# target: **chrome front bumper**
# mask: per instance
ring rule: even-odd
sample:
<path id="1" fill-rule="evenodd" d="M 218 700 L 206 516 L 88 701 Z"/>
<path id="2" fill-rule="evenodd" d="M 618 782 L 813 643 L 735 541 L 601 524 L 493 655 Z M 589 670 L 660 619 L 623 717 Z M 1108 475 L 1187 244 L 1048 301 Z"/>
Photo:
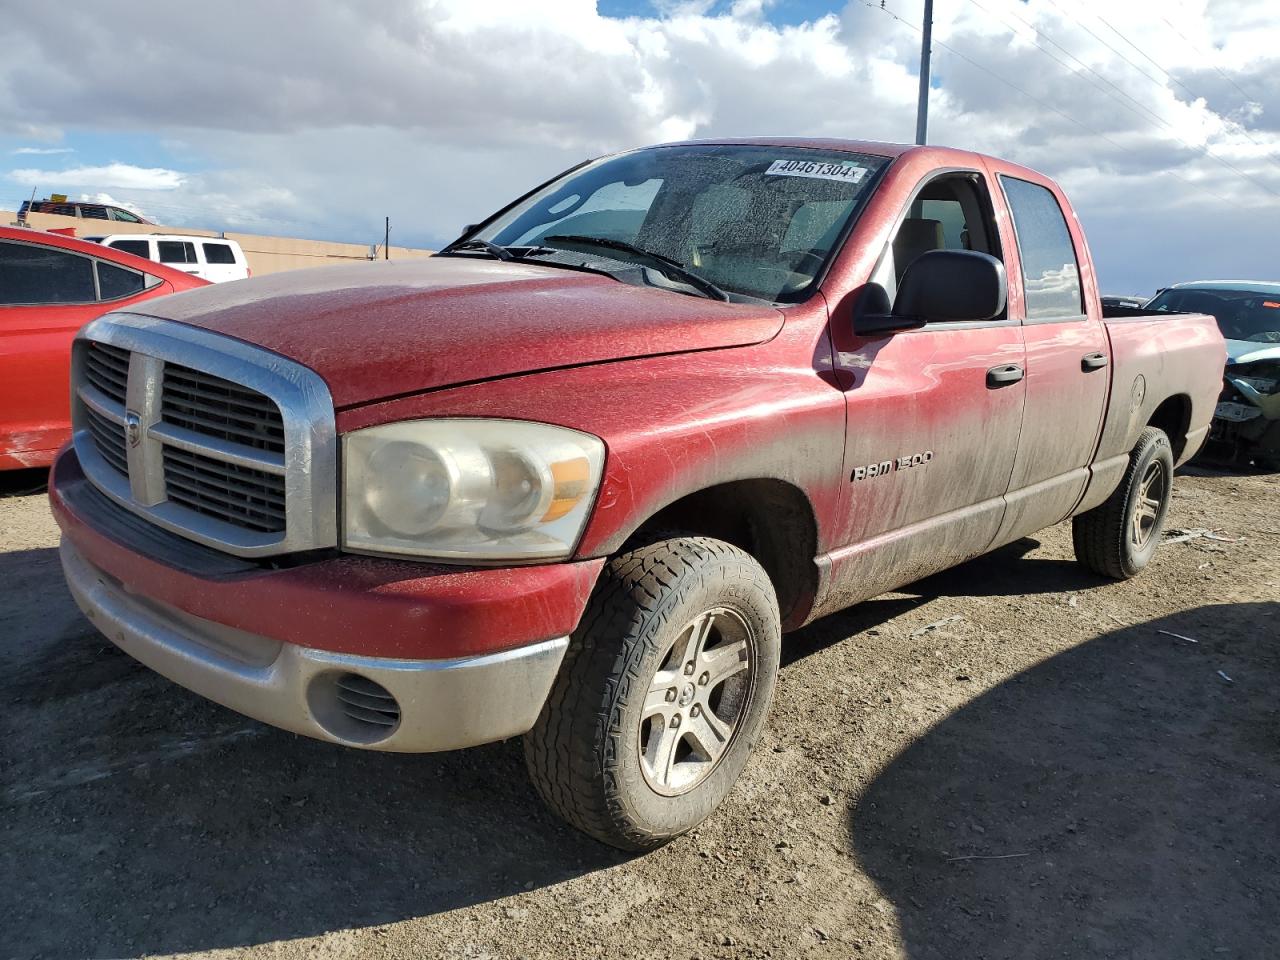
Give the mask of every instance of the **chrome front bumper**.
<path id="1" fill-rule="evenodd" d="M 565 636 L 494 654 L 445 660 L 405 660 L 359 657 L 298 646 L 221 625 L 127 592 L 117 581 L 85 560 L 65 536 L 59 549 L 67 581 L 77 605 L 103 634 L 133 658 L 178 684 L 249 717 L 303 735 L 355 747 L 400 752 L 428 752 L 456 749 L 504 739 L 527 731 L 533 725 L 547 697 L 567 647 Z M 394 699 L 394 715 L 383 693 Z M 379 709 L 363 710 L 361 702 Z"/>

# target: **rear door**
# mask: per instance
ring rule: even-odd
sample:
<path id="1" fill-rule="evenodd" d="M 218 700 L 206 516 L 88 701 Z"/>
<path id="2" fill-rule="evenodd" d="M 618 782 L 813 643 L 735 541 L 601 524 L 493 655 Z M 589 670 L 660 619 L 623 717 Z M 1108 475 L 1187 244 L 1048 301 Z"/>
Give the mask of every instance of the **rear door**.
<path id="1" fill-rule="evenodd" d="M 853 384 L 847 391 L 846 464 L 849 496 L 845 511 L 844 549 L 832 558 L 833 587 L 842 606 L 906 583 L 985 551 L 998 532 L 1004 512 L 1004 498 L 1015 459 L 1024 403 L 1022 327 L 1016 318 L 1003 315 L 983 322 L 937 322 L 877 339 L 860 339 L 846 329 L 833 329 L 837 365 Z M 936 249 L 975 250 L 1003 258 L 987 174 L 977 169 L 947 171 L 921 182 L 905 208 L 871 280 L 885 289 L 891 304 L 903 271 L 919 254 Z"/>
<path id="2" fill-rule="evenodd" d="M 1010 249 L 1010 271 L 1018 270 L 1022 295 L 1011 298 L 1010 315 L 1022 323 L 1027 356 L 1025 410 L 1020 442 L 1007 495 L 1008 507 L 996 544 L 1005 543 L 1059 522 L 1069 514 L 1084 493 L 1110 389 L 1110 349 L 1091 272 L 1084 269 L 1090 261 L 1077 223 L 1069 222 L 1065 213 L 1071 209 L 1053 183 L 1018 169 L 1017 174 L 1000 173 L 998 202 L 1004 201 L 1010 214 L 1004 221 Z"/>

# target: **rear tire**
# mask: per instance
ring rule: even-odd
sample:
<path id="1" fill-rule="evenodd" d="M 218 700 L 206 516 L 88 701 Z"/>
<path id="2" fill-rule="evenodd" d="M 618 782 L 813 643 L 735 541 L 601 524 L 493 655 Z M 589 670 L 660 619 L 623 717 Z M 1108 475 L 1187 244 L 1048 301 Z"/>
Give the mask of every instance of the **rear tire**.
<path id="1" fill-rule="evenodd" d="M 729 793 L 760 737 L 777 677 L 780 651 L 780 619 L 775 592 L 767 574 L 749 554 L 727 543 L 704 537 L 682 537 L 649 544 L 619 555 L 606 564 L 541 715 L 524 740 L 526 761 L 533 784 L 547 804 L 572 825 L 611 846 L 637 851 L 655 848 L 703 822 Z"/>
<path id="2" fill-rule="evenodd" d="M 1167 435 L 1158 428 L 1146 427 L 1130 455 L 1129 466 L 1119 486 L 1103 504 L 1073 519 L 1073 544 L 1077 560 L 1098 574 L 1120 580 L 1133 578 L 1148 565 L 1157 548 L 1170 501 L 1174 466 L 1172 451 Z"/>

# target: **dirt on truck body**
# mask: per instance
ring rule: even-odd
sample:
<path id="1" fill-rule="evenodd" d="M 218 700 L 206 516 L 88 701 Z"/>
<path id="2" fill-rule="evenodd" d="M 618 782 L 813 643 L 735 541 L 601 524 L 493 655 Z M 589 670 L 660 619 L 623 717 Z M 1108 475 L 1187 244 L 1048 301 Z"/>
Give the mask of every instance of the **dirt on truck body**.
<path id="1" fill-rule="evenodd" d="M 412 753 L 451 750 L 522 735 L 530 778 L 550 807 L 588 835 L 627 850 L 651 849 L 700 825 L 729 794 L 764 732 L 786 646 L 782 633 L 1072 518 L 1075 555 L 1092 574 L 1121 581 L 1143 571 L 1159 543 L 1177 469 L 1203 445 L 1219 391 L 1226 350 L 1213 318 L 1194 314 L 1104 316 L 1086 241 L 1068 201 L 1053 181 L 1025 168 L 968 152 L 844 141 L 765 140 L 665 145 L 604 158 L 568 171 L 479 224 L 433 259 L 281 275 L 188 293 L 95 320 L 74 345 L 74 441 L 53 466 L 50 500 L 63 533 L 61 561 L 75 601 L 111 641 L 154 670 L 211 699 L 286 730 L 355 747 Z"/>

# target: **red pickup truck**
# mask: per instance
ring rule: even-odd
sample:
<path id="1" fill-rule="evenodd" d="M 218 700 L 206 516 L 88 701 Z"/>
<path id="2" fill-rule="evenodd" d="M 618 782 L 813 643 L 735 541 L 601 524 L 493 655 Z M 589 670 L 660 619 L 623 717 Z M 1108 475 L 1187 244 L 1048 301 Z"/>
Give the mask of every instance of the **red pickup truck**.
<path id="1" fill-rule="evenodd" d="M 523 734 L 531 779 L 549 804 L 583 831 L 622 848 L 647 849 L 697 825 L 727 795 L 759 739 L 777 676 L 783 632 L 1071 517 L 1078 559 L 1104 577 L 1133 577 L 1152 559 L 1177 467 L 1203 444 L 1221 384 L 1225 342 L 1207 315 L 1103 316 L 1092 262 L 1075 214 L 1055 183 L 1023 167 L 967 152 L 848 141 L 756 140 L 659 146 L 588 162 L 533 190 L 427 261 L 375 263 L 283 274 L 181 294 L 99 318 L 78 337 L 73 354 L 74 440 L 54 464 L 50 490 L 68 583 L 82 610 L 117 645 L 172 680 L 254 718 L 333 743 L 391 751 L 443 751 Z"/>

